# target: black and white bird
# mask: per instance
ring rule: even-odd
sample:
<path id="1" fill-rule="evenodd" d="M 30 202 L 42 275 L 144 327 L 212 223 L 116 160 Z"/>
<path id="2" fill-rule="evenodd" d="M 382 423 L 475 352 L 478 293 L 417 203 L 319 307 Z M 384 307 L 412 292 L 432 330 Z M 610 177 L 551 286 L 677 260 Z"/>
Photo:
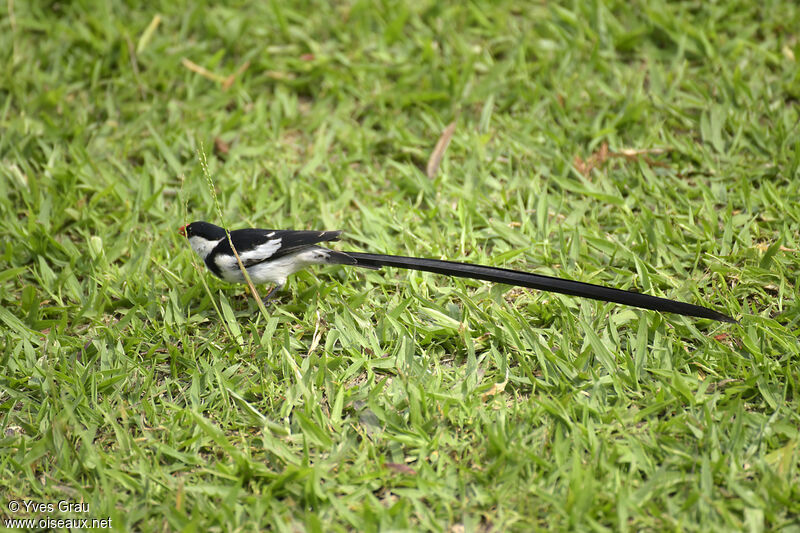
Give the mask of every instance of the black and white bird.
<path id="1" fill-rule="evenodd" d="M 441 260 L 355 252 L 341 252 L 322 247 L 319 243 L 338 240 L 342 231 L 273 230 L 248 228 L 230 231 L 230 243 L 225 229 L 207 222 L 199 221 L 180 227 L 179 233 L 187 238 L 192 248 L 200 257 L 212 273 L 223 280 L 234 283 L 245 283 L 244 277 L 231 247 L 232 243 L 252 282 L 257 285 L 270 283 L 274 285 L 264 300 L 269 300 L 274 293 L 285 285 L 288 276 L 310 265 L 339 264 L 374 269 L 392 267 L 432 272 L 440 274 L 495 282 L 628 305 L 641 308 L 733 323 L 738 322 L 727 315 L 705 307 L 629 291 L 564 279 L 501 268 Z"/>

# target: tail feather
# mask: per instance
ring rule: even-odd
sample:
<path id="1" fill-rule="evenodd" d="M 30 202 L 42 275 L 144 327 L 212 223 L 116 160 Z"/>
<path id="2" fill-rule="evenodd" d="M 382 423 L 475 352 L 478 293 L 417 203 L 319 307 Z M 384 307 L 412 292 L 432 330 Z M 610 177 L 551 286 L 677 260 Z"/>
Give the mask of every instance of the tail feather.
<path id="1" fill-rule="evenodd" d="M 321 247 L 318 247 L 321 252 L 324 253 L 324 258 L 326 263 L 331 264 L 357 265 L 357 260 L 350 254 Z"/>
<path id="2" fill-rule="evenodd" d="M 475 279 L 524 287 L 622 304 L 647 309 L 732 323 L 738 323 L 735 319 L 708 308 L 644 294 L 575 281 L 495 267 L 432 259 L 353 252 L 345 252 L 349 256 L 356 260 L 356 266 L 374 269 L 385 267 L 392 267 L 424 271 L 453 276 Z"/>

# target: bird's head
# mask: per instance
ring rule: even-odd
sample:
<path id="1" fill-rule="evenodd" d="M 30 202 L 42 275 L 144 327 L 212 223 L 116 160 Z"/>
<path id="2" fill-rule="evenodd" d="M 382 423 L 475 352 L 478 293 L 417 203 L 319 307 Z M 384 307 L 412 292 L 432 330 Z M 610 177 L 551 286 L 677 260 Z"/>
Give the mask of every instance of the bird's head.
<path id="1" fill-rule="evenodd" d="M 222 239 L 227 237 L 224 228 L 202 221 L 196 221 L 179 228 L 179 234 L 187 238 L 194 251 L 204 259 L 219 242 Z"/>
<path id="2" fill-rule="evenodd" d="M 179 234 L 189 239 L 196 236 L 208 240 L 218 241 L 220 239 L 225 237 L 226 235 L 224 228 L 215 225 L 204 221 L 196 221 L 179 228 Z"/>

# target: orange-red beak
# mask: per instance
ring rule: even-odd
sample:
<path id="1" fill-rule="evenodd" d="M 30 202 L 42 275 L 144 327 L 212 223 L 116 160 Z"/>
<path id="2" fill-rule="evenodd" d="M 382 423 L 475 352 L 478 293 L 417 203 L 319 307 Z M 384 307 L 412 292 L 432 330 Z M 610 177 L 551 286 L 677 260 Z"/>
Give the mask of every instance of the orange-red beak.
<path id="1" fill-rule="evenodd" d="M 186 232 L 185 230 L 186 226 L 184 225 L 179 228 L 179 234 L 185 237 L 186 236 Z"/>

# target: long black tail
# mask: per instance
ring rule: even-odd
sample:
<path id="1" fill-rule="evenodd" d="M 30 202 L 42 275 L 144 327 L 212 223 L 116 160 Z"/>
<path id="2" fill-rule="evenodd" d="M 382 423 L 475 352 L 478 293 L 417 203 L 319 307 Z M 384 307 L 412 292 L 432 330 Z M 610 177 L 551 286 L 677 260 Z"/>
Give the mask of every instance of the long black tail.
<path id="1" fill-rule="evenodd" d="M 453 276 L 476 279 L 524 287 L 628 305 L 641 308 L 732 323 L 738 323 L 733 318 L 705 307 L 638 293 L 581 282 L 494 267 L 441 260 L 354 252 L 344 252 L 358 261 L 356 265 L 368 268 L 391 267 L 424 271 Z"/>

